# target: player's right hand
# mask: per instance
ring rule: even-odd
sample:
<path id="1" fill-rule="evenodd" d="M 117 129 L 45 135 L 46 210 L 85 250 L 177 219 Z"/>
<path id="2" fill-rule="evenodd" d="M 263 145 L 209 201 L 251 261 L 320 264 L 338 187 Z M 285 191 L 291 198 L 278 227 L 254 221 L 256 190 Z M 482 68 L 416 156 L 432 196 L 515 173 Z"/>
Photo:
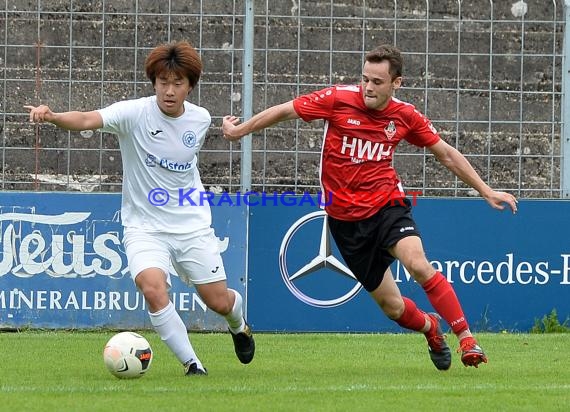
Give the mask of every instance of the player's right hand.
<path id="1" fill-rule="evenodd" d="M 41 123 L 47 121 L 49 122 L 53 117 L 53 113 L 50 108 L 46 105 L 34 106 L 29 105 L 25 105 L 24 108 L 30 111 L 29 118 L 29 123 Z"/>

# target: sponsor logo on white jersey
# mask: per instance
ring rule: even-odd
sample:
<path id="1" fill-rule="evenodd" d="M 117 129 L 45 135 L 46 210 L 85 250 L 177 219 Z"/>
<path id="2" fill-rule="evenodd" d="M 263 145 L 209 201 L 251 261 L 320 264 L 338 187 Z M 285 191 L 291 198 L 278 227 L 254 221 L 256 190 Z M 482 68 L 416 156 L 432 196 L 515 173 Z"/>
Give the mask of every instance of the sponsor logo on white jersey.
<path id="1" fill-rule="evenodd" d="M 193 168 L 193 161 L 187 162 L 178 162 L 163 158 L 161 159 L 151 154 L 147 154 L 147 156 L 145 159 L 145 163 L 147 167 L 154 167 L 157 165 L 170 171 L 179 172 L 185 172 Z"/>

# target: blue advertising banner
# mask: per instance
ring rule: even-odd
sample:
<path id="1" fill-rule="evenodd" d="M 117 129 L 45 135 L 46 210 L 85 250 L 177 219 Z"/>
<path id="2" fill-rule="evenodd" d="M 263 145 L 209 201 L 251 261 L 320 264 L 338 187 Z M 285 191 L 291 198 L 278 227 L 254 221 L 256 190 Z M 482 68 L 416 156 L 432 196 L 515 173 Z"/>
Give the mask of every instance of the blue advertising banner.
<path id="1" fill-rule="evenodd" d="M 440 199 L 418 198 L 412 212 L 420 230 L 428 259 L 452 282 L 473 330 L 498 331 L 528 331 L 538 319 L 556 310 L 562 323 L 570 316 L 570 243 L 566 240 L 570 229 L 569 201 L 539 200 L 521 200 L 518 214 L 491 209 L 482 199 Z M 288 205 L 280 204 L 251 208 L 249 247 L 249 320 L 256 331 L 305 331 L 398 332 L 403 331 L 397 324 L 387 319 L 345 266 L 327 230 L 324 215 L 313 203 Z M 433 310 L 422 290 L 399 264 L 395 263 L 392 268 L 396 280 L 403 294 L 415 300 L 420 307 L 427 311 Z"/>
<path id="2" fill-rule="evenodd" d="M 132 282 L 121 243 L 120 194 L 96 194 L 6 192 L 0 194 L 0 328 L 150 328 L 144 301 Z M 217 198 L 212 207 L 214 227 L 222 245 L 229 286 L 246 296 L 248 320 L 257 331 L 304 331 L 399 332 L 400 328 L 384 316 L 346 267 L 327 229 L 323 212 L 319 210 L 316 200 L 309 197 L 283 197 L 278 200 L 252 197 L 247 200 L 234 195 Z M 527 331 L 540 319 L 555 309 L 562 322 L 570 316 L 570 248 L 564 235 L 570 232 L 567 201 L 521 200 L 518 215 L 492 210 L 482 199 L 440 199 L 418 198 L 413 212 L 422 234 L 428 259 L 447 276 L 454 286 L 473 330 L 508 331 Z M 172 300 L 190 330 L 225 330 L 225 321 L 206 307 L 192 288 L 173 276 Z M 412 298 L 424 309 L 432 310 L 423 291 L 396 262 L 392 269 L 403 294 Z"/>
<path id="3" fill-rule="evenodd" d="M 120 220 L 120 194 L 106 194 L 4 192 L 0 196 L 0 328 L 100 328 L 133 329 L 150 327 L 143 297 L 137 291 L 131 278 L 121 241 L 123 232 Z M 221 243 L 229 286 L 245 294 L 246 262 L 246 207 L 235 205 L 231 207 L 212 207 L 214 229 Z M 175 274 L 172 278 L 172 301 L 190 330 L 225 330 L 227 326 L 224 319 L 208 309 L 196 293 L 195 289 L 186 285 Z"/>

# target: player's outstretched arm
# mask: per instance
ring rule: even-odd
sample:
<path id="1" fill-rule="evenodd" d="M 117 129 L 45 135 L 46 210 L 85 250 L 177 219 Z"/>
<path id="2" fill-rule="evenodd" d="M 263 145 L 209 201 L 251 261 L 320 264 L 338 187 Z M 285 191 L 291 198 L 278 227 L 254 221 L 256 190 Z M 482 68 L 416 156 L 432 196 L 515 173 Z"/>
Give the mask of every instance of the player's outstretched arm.
<path id="1" fill-rule="evenodd" d="M 78 111 L 73 111 L 57 113 L 52 111 L 47 105 L 33 106 L 27 105 L 23 107 L 30 111 L 29 116 L 29 121 L 32 123 L 37 123 L 48 122 L 67 130 L 79 131 L 86 130 L 94 130 L 103 127 L 103 120 L 99 112 L 95 111 L 82 112 Z"/>
<path id="2" fill-rule="evenodd" d="M 226 116 L 223 118 L 222 129 L 223 134 L 226 139 L 231 141 L 238 140 L 244 136 L 249 134 L 266 128 L 280 122 L 296 119 L 300 117 L 295 110 L 292 100 L 269 108 L 257 114 L 245 122 L 240 124 L 239 118 L 232 116 Z"/>
<path id="3" fill-rule="evenodd" d="M 464 182 L 479 192 L 482 197 L 488 202 L 491 207 L 501 210 L 505 209 L 506 204 L 510 208 L 513 213 L 517 213 L 517 199 L 511 194 L 504 192 L 496 191 L 491 188 L 483 181 L 467 159 L 459 151 L 442 140 L 428 148 L 438 160 Z"/>

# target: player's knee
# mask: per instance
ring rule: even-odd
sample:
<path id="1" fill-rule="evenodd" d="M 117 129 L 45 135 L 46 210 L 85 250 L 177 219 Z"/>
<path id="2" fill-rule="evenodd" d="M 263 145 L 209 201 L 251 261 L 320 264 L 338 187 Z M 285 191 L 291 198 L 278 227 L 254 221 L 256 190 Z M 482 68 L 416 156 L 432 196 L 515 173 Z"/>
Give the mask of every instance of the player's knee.
<path id="1" fill-rule="evenodd" d="M 215 312 L 219 314 L 224 316 L 231 312 L 232 308 L 232 304 L 230 303 L 228 299 L 226 299 L 218 298 L 206 303 L 209 308 Z"/>
<path id="2" fill-rule="evenodd" d="M 222 316 L 228 315 L 232 311 L 236 295 L 233 290 L 230 289 L 220 282 L 215 282 L 217 283 L 195 285 L 196 287 L 201 299 L 206 305 L 211 310 Z"/>
<path id="3" fill-rule="evenodd" d="M 426 259 L 422 258 L 418 258 L 411 261 L 406 267 L 406 268 L 415 281 L 420 284 L 424 283 L 432 277 L 436 270 L 429 264 Z"/>
<path id="4" fill-rule="evenodd" d="M 167 305 L 169 300 L 168 294 L 165 288 L 161 286 L 152 284 L 144 284 L 138 286 L 145 299 L 147 303 L 150 308 L 159 308 L 163 307 Z"/>

